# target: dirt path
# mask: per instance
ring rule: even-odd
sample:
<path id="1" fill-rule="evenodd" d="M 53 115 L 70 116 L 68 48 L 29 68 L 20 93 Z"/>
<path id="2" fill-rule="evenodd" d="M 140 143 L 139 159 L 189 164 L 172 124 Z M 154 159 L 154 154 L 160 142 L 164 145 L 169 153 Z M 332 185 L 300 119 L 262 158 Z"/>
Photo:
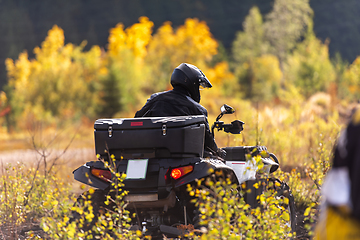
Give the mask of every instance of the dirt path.
<path id="1" fill-rule="evenodd" d="M 96 160 L 95 152 L 93 148 L 79 148 L 75 149 L 69 149 L 65 152 L 62 150 L 51 149 L 45 152 L 47 158 L 50 162 L 56 158 L 59 158 L 60 161 L 70 167 L 72 167 L 90 161 Z M 5 166 L 10 163 L 12 165 L 16 164 L 17 162 L 22 163 L 28 166 L 32 166 L 42 159 L 42 157 L 39 153 L 34 150 L 28 149 L 23 150 L 3 151 L 0 152 L 0 165 L 1 163 Z"/>

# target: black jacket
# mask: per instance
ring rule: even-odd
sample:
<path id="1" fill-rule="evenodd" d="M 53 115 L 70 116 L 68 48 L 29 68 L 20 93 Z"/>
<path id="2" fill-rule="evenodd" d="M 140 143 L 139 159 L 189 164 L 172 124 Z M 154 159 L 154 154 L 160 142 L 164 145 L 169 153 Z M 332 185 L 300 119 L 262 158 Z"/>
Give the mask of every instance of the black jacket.
<path id="1" fill-rule="evenodd" d="M 206 120 L 205 143 L 204 150 L 211 153 L 216 154 L 218 149 L 213 137 L 210 131 L 209 125 L 207 119 L 208 114 L 206 109 L 198 103 L 193 100 L 190 96 L 186 89 L 180 86 L 175 86 L 173 90 L 153 94 L 147 101 L 141 110 L 136 112 L 135 117 L 155 117 L 178 116 L 201 115 L 206 116 Z"/>
<path id="2" fill-rule="evenodd" d="M 352 121 L 348 125 L 346 129 L 342 134 L 339 139 L 336 146 L 335 151 L 333 162 L 333 168 L 338 168 L 345 167 L 349 170 L 350 184 L 351 182 L 350 192 L 350 196 L 353 207 L 353 214 L 356 218 L 360 220 L 360 156 L 360 109 L 354 113 L 352 117 Z"/>

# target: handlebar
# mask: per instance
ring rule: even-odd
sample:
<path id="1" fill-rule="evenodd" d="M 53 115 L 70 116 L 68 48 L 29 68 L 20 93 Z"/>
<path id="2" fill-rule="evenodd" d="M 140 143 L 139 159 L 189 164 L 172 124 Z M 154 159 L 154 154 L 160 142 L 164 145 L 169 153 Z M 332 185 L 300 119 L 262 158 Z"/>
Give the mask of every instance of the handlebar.
<path id="1" fill-rule="evenodd" d="M 236 134 L 240 134 L 243 129 L 243 126 L 244 122 L 238 120 L 234 120 L 229 124 L 225 124 L 224 122 L 220 121 L 215 121 L 213 125 L 212 124 L 211 132 L 214 138 L 214 129 L 216 128 L 219 130 L 217 131 L 223 130 L 228 133 Z"/>
<path id="2" fill-rule="evenodd" d="M 239 133 L 243 130 L 243 126 L 244 122 L 237 120 L 233 121 L 229 124 L 224 124 L 224 122 L 218 120 L 225 114 L 231 114 L 235 112 L 235 111 L 233 108 L 226 104 L 225 104 L 220 108 L 221 112 L 216 119 L 216 120 L 212 126 L 211 131 L 212 136 L 214 137 L 214 129 L 216 128 L 219 130 L 217 131 L 223 130 L 228 133 L 237 134 L 241 134 Z"/>

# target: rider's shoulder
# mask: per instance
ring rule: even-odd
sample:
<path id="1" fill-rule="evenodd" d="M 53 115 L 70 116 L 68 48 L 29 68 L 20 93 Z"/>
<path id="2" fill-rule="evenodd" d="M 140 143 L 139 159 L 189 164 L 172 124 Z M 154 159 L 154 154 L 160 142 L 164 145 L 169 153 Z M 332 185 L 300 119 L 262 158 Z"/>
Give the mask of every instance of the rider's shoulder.
<path id="1" fill-rule="evenodd" d="M 152 100 L 158 97 L 163 95 L 164 94 L 168 92 L 169 91 L 165 91 L 161 92 L 154 93 L 149 97 L 148 101 Z"/>

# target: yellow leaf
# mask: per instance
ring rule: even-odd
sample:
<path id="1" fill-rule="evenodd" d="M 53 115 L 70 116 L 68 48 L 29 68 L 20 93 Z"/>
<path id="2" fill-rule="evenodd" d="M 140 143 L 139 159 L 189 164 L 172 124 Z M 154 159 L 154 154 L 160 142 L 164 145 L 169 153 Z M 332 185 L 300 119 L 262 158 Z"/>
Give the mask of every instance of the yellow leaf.
<path id="1" fill-rule="evenodd" d="M 288 213 L 286 212 L 284 212 L 281 216 L 282 219 L 286 221 L 289 221 L 290 219 L 290 217 Z"/>
<path id="2" fill-rule="evenodd" d="M 308 207 L 308 209 L 307 207 L 304 213 L 304 216 L 308 216 L 310 212 L 311 208 L 312 207 Z"/>
<path id="3" fill-rule="evenodd" d="M 43 229 L 46 233 L 47 232 L 49 231 L 49 227 L 45 224 L 43 225 Z"/>

